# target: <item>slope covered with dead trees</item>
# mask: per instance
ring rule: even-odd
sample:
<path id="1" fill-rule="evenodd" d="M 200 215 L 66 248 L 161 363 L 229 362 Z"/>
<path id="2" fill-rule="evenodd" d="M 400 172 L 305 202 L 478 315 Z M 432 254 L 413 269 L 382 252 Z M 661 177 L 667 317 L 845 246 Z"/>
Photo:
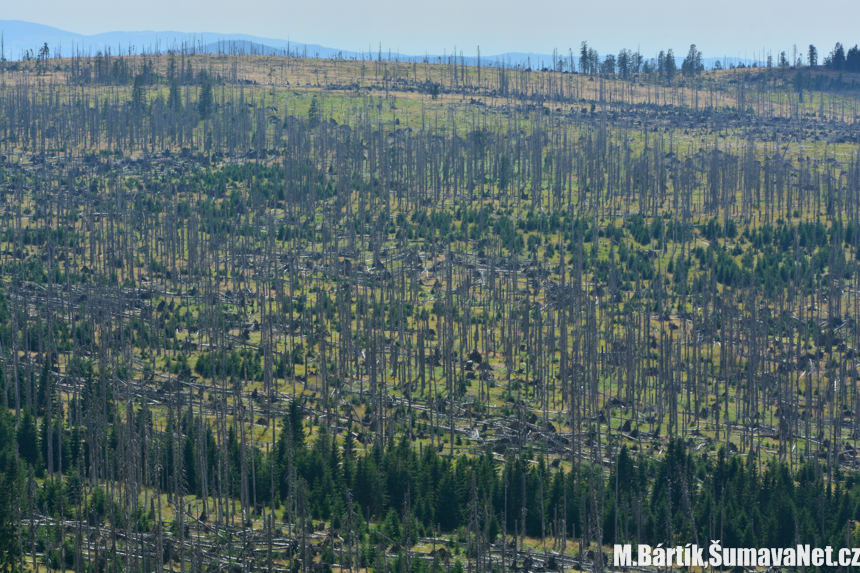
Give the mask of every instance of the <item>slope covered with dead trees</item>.
<path id="1" fill-rule="evenodd" d="M 857 350 L 860 339 L 860 158 L 856 87 L 831 70 L 781 67 L 703 72 L 691 47 L 691 64 L 675 77 L 660 68 L 572 70 L 466 66 L 462 57 L 443 62 L 351 61 L 229 54 L 97 55 L 17 64 L 0 75 L 0 351 L 4 407 L 0 421 L 0 551 L 8 567 L 84 570 L 264 570 L 485 571 L 603 568 L 605 546 L 620 541 L 680 544 L 722 538 L 724 546 L 856 545 L 858 394 Z"/>

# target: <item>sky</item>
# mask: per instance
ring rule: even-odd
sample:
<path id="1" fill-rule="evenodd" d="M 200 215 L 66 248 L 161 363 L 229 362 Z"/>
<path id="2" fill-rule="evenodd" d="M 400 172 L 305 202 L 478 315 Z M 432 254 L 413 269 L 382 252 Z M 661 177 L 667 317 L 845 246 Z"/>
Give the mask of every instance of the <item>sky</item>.
<path id="1" fill-rule="evenodd" d="M 726 0 L 707 4 L 693 0 L 589 0 L 433 0 L 420 2 L 396 0 L 242 0 L 146 0 L 138 3 L 113 0 L 52 0 L 24 1 L 0 0 L 2 18 L 24 20 L 83 34 L 117 31 L 170 30 L 185 32 L 241 33 L 317 44 L 337 49 L 361 51 L 384 49 L 412 55 L 450 53 L 455 47 L 466 55 L 476 55 L 478 45 L 483 56 L 507 52 L 551 53 L 553 49 L 577 51 L 583 39 L 602 54 L 637 48 L 648 57 L 663 49 L 673 48 L 676 56 L 684 55 L 692 42 L 707 57 L 759 58 L 770 51 L 775 56 L 783 49 L 790 55 L 794 43 L 801 53 L 812 43 L 822 56 L 830 52 L 837 40 L 850 47 L 860 42 L 860 0 L 828 0 L 821 4 L 797 0 Z"/>

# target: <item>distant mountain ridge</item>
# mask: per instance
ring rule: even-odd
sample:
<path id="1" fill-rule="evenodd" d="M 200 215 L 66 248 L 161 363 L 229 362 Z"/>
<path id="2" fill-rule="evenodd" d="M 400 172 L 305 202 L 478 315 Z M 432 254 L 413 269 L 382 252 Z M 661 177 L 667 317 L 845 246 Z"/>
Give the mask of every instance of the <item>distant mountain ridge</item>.
<path id="1" fill-rule="evenodd" d="M 240 53 L 250 53 L 274 55 L 289 53 L 298 56 L 329 58 L 334 57 L 376 59 L 380 51 L 359 52 L 281 39 L 260 37 L 246 34 L 189 33 L 174 31 L 115 31 L 89 35 L 80 34 L 41 24 L 17 20 L 0 20 L 0 31 L 3 35 L 4 54 L 0 54 L 10 60 L 21 60 L 29 50 L 35 55 L 44 43 L 48 44 L 52 54 L 68 56 L 79 51 L 92 54 L 109 49 L 114 53 L 165 52 L 172 48 L 179 48 L 184 44 L 188 50 L 212 53 L 236 51 Z M 508 52 L 480 57 L 482 66 L 492 66 L 500 64 L 507 67 L 519 65 L 539 69 L 552 66 L 553 56 L 549 54 L 516 52 Z M 433 61 L 446 57 L 440 54 L 416 55 L 402 54 L 386 50 L 382 52 L 382 59 L 395 59 L 420 62 L 427 58 Z M 477 56 L 463 56 L 463 62 L 467 65 L 477 65 Z M 712 67 L 715 61 L 723 62 L 724 58 L 704 58 L 705 66 Z M 751 64 L 752 60 L 729 58 L 729 62 Z M 684 58 L 676 56 L 677 66 L 681 64 Z M 578 54 L 574 51 L 574 57 L 578 59 Z"/>
<path id="2" fill-rule="evenodd" d="M 118 31 L 89 35 L 85 35 L 35 23 L 15 20 L 0 20 L 0 30 L 4 34 L 5 56 L 12 61 L 22 59 L 25 52 L 30 49 L 35 54 L 46 41 L 53 53 L 59 49 L 62 55 L 71 55 L 73 49 L 93 53 L 110 48 L 113 53 L 128 53 L 131 48 L 136 54 L 145 49 L 149 52 L 165 52 L 173 47 L 180 48 L 184 42 L 188 49 L 204 52 L 235 51 L 242 53 L 283 54 L 288 50 L 292 55 L 328 58 L 334 57 L 353 58 L 362 57 L 376 59 L 380 51 L 359 52 L 281 39 L 259 37 L 245 34 L 189 33 L 174 31 L 144 31 L 132 32 Z M 539 68 L 552 62 L 552 56 L 547 54 L 511 52 L 502 54 L 481 57 L 481 65 L 495 65 L 496 61 L 517 64 L 526 64 L 530 59 L 534 68 Z M 392 52 L 389 57 L 410 61 L 422 61 L 427 57 L 435 60 L 442 55 L 409 55 Z M 476 56 L 464 56 L 463 60 L 468 65 L 475 65 L 478 61 Z M 382 54 L 383 59 L 388 59 L 390 53 L 386 49 Z"/>
<path id="3" fill-rule="evenodd" d="M 46 41 L 53 53 L 58 50 L 63 55 L 71 55 L 73 49 L 93 53 L 110 48 L 114 53 L 128 53 L 131 48 L 135 53 L 148 52 L 165 52 L 169 49 L 181 47 L 183 43 L 191 50 L 201 51 L 210 47 L 217 49 L 219 42 L 226 46 L 232 43 L 241 46 L 263 48 L 272 53 L 281 52 L 289 45 L 291 53 L 307 51 L 308 55 L 318 54 L 322 57 L 331 57 L 337 54 L 340 50 L 317 45 L 292 42 L 280 39 L 266 38 L 243 34 L 191 33 L 172 31 L 117 31 L 88 35 L 63 30 L 49 26 L 17 20 L 0 20 L 0 29 L 3 33 L 6 59 L 20 60 L 28 49 L 36 52 Z"/>

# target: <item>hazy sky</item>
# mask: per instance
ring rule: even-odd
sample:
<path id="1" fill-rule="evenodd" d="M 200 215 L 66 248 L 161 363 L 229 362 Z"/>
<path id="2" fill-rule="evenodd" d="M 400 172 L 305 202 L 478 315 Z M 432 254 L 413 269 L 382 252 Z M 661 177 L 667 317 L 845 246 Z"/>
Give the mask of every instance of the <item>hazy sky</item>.
<path id="1" fill-rule="evenodd" d="M 829 0 L 821 4 L 797 0 L 722 0 L 707 8 L 695 0 L 591 0 L 538 0 L 530 2 L 507 0 L 435 0 L 419 2 L 392 0 L 243 0 L 145 0 L 137 3 L 118 0 L 49 0 L 27 1 L 0 0 L 2 18 L 36 22 L 83 34 L 122 30 L 173 30 L 184 32 L 242 33 L 353 50 L 377 49 L 378 45 L 411 54 L 450 52 L 454 46 L 472 56 L 479 44 L 483 56 L 509 51 L 551 53 L 554 47 L 564 52 L 586 40 L 602 54 L 638 46 L 646 56 L 671 46 L 679 56 L 694 42 L 705 56 L 753 57 L 761 52 L 787 50 L 796 42 L 799 51 L 813 42 L 822 55 L 830 52 L 836 40 L 852 46 L 860 40 L 860 0 Z"/>

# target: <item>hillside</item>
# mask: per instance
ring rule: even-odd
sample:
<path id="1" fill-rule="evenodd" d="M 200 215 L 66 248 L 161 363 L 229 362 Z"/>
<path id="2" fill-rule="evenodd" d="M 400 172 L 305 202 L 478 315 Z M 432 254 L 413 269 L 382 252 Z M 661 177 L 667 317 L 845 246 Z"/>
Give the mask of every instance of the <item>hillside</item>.
<path id="1" fill-rule="evenodd" d="M 0 567 L 115 570 L 442 571 L 600 571 L 610 566 L 613 543 L 699 544 L 721 539 L 724 547 L 855 546 L 859 543 L 857 348 L 860 343 L 860 133 L 857 80 L 832 70 L 789 67 L 588 74 L 470 66 L 455 56 L 440 63 L 180 52 L 171 54 L 100 55 L 7 62 L 0 70 L 0 382 Z"/>

